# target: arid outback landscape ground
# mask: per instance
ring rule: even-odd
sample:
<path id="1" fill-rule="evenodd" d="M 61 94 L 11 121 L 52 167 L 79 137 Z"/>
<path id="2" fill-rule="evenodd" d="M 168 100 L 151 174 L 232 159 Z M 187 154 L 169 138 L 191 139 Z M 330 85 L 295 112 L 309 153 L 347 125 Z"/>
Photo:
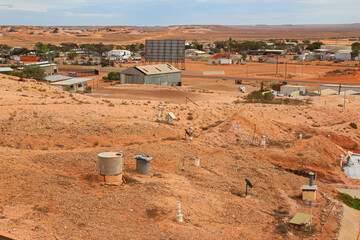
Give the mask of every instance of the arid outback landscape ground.
<path id="1" fill-rule="evenodd" d="M 0 32 L 5 33 L 0 35 L 0 44 L 8 44 L 18 46 L 27 47 L 33 45 L 37 42 L 41 42 L 53 44 L 59 44 L 65 42 L 76 42 L 77 44 L 88 43 L 121 44 L 144 43 L 146 39 L 182 39 L 190 41 L 212 42 L 222 40 L 226 40 L 230 38 L 242 40 L 292 39 L 298 39 L 321 40 L 327 44 L 340 44 L 349 45 L 352 43 L 344 40 L 350 38 L 359 38 L 360 24 L 348 24 L 344 25 L 338 24 L 334 25 L 289 25 L 273 26 L 269 25 L 227 26 L 215 25 L 211 26 L 205 25 L 192 25 L 163 27 L 159 26 L 147 27 L 141 27 L 135 26 L 131 27 L 125 26 L 96 27 L 92 26 L 75 27 L 50 27 L 28 26 L 0 26 Z M 58 32 L 53 32 L 57 28 Z"/>
<path id="2" fill-rule="evenodd" d="M 360 153 L 360 131 L 351 127 L 350 123 L 360 124 L 360 96 L 349 96 L 345 98 L 346 107 L 338 107 L 344 103 L 344 96 L 299 97 L 307 104 L 291 105 L 242 103 L 247 94 L 238 92 L 233 80 L 220 80 L 183 78 L 183 87 L 130 85 L 112 86 L 104 84 L 90 94 L 81 94 L 65 92 L 41 82 L 0 74 L 0 234 L 17 239 L 209 239 L 357 239 L 360 214 L 356 210 L 345 207 L 338 199 L 338 188 L 345 188 L 355 191 L 359 190 L 359 180 L 348 179 L 340 167 L 339 155 L 349 151 Z M 124 155 L 124 176 L 126 183 L 119 185 L 105 185 L 98 182 L 97 153 L 110 151 L 122 151 Z M 317 200 L 310 206 L 302 200 L 300 187 L 309 182 L 308 172 L 314 172 L 316 176 L 315 182 L 319 188 Z M 304 230 L 291 230 L 288 222 L 298 212 L 314 215 L 311 227 Z M 134 156 L 138 154 L 152 156 L 149 176 L 136 173 Z M 213 70 L 204 63 L 187 62 L 187 71 L 200 72 Z M 359 83 L 358 72 L 347 76 L 328 78 L 334 81 Z M 184 130 L 191 126 L 195 128 L 194 141 L 184 141 Z M 176 222 L 177 203 L 180 199 L 185 222 Z M 231 68 L 223 69 L 228 76 L 243 76 L 245 71 Z M 245 177 L 256 185 L 249 191 L 250 198 L 245 198 Z M 173 124 L 165 124 L 165 114 L 173 112 L 177 118 Z M 263 133 L 270 141 L 266 148 L 259 147 Z M 158 104 L 163 106 L 163 121 L 157 121 Z M 317 79 L 316 69 L 303 78 Z M 247 89 L 258 89 L 260 84 L 248 83 Z M 33 34 L 20 37 L 38 41 Z M 332 69 L 337 66 L 321 69 L 323 74 Z M 200 167 L 194 164 L 195 158 L 200 158 Z M 251 73 L 259 77 L 258 70 Z M 332 31 L 334 37 L 339 33 Z M 354 27 L 352 34 L 358 30 Z M 300 132 L 304 138 L 299 139 Z"/>

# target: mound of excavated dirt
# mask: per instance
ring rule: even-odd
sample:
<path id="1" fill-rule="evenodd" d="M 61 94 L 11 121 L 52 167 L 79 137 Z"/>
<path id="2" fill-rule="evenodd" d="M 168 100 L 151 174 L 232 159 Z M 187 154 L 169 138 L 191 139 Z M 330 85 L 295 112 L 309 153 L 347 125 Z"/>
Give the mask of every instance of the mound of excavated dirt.
<path id="1" fill-rule="evenodd" d="M 358 131 L 349 126 L 350 121 L 359 124 L 360 103 L 357 95 L 347 103 L 346 109 L 338 110 L 337 103 L 343 98 L 336 96 L 313 98 L 314 104 L 301 106 L 253 104 L 233 104 L 240 94 L 217 91 L 196 93 L 198 105 L 172 102 L 167 102 L 168 96 L 159 96 L 157 100 L 140 100 L 129 95 L 127 99 L 97 98 L 74 93 L 62 92 L 46 84 L 34 82 L 19 82 L 0 74 L 0 190 L 0 230 L 19 239 L 335 239 L 338 233 L 342 208 L 336 197 L 337 191 L 330 183 L 360 184 L 356 180 L 347 180 L 340 166 L 337 156 L 347 150 L 351 150 L 359 141 Z M 124 151 L 124 172 L 128 183 L 119 186 L 105 185 L 98 182 L 97 154 L 106 151 Z M 316 174 L 315 182 L 319 188 L 317 201 L 310 207 L 302 200 L 300 187 L 309 182 L 307 174 L 310 170 Z M 311 231 L 292 231 L 287 223 L 298 211 L 314 215 Z M 136 164 L 133 157 L 139 154 L 152 156 L 149 175 L 141 175 L 136 172 Z M 159 89 L 186 95 L 190 89 L 179 87 L 173 88 L 148 86 L 140 90 L 152 96 Z M 159 103 L 164 107 L 163 118 L 169 112 L 173 112 L 177 118 L 172 125 L 156 121 Z M 190 142 L 184 140 L 184 132 L 190 125 L 195 128 L 194 140 Z M 181 200 L 184 222 L 179 224 L 176 220 L 177 200 Z M 256 186 L 249 190 L 250 198 L 244 198 L 246 177 Z M 262 133 L 267 136 L 267 148 L 259 147 Z M 196 168 L 194 161 L 200 156 L 200 166 Z M 334 201 L 335 207 L 326 219 Z M 299 133 L 303 134 L 303 139 L 299 139 Z M 273 215 L 280 212 L 286 215 Z"/>

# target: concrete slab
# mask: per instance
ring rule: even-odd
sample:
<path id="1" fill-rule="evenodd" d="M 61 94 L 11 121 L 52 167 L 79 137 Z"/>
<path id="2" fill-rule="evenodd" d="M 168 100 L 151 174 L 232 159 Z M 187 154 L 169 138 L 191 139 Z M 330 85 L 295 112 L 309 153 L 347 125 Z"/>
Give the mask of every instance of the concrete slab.
<path id="1" fill-rule="evenodd" d="M 205 71 L 204 70 L 203 75 L 225 75 L 225 71 Z"/>
<path id="2" fill-rule="evenodd" d="M 354 240 L 358 240 L 359 238 L 358 234 L 359 228 L 359 215 L 355 209 L 349 207 L 344 204 L 343 205 L 343 217 L 341 221 L 341 227 L 339 233 L 339 240 L 349 240 L 353 239 Z"/>

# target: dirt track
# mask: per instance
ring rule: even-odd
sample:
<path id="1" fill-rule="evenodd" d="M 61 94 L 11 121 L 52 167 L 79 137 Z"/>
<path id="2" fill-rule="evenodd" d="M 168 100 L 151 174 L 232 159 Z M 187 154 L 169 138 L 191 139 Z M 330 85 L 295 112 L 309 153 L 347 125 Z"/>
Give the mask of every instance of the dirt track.
<path id="1" fill-rule="evenodd" d="M 132 86 L 126 87 L 126 85 L 122 85 L 124 86 L 110 87 L 97 89 L 92 93 L 88 95 L 90 96 L 102 98 L 111 98 L 129 100 L 127 99 L 136 100 L 163 101 L 171 103 L 182 104 L 186 104 L 186 98 L 189 98 L 194 101 L 205 100 L 211 101 L 215 99 L 219 101 L 221 97 L 213 97 L 208 95 L 204 96 L 204 94 L 192 92 L 195 90 L 181 91 L 174 87 L 173 89 L 157 87 L 147 86 L 136 87 Z"/>

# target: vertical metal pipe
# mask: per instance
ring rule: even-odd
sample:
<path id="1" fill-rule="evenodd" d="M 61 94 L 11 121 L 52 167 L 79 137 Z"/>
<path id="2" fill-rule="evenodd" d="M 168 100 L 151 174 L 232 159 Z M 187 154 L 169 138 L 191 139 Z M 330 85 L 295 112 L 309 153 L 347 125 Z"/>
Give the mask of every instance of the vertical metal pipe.
<path id="1" fill-rule="evenodd" d="M 313 186 L 314 180 L 314 173 L 310 172 L 309 174 L 309 178 L 310 182 L 309 181 L 309 186 Z"/>

